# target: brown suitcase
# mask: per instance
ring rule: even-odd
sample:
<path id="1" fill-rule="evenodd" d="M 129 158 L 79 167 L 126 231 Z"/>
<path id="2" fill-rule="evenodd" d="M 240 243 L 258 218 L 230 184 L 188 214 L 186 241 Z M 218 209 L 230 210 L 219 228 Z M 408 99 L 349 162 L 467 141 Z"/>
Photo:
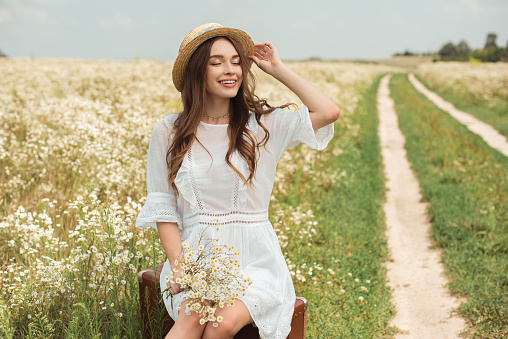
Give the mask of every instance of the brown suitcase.
<path id="1" fill-rule="evenodd" d="M 164 264 L 160 264 L 155 269 L 149 269 L 139 272 L 138 276 L 140 299 L 141 323 L 145 338 L 155 339 L 156 338 L 164 338 L 174 324 L 174 322 L 167 312 L 160 291 L 159 277 Z M 306 299 L 302 297 L 297 297 L 294 310 L 293 318 L 291 324 L 291 331 L 287 339 L 301 339 L 306 338 L 306 334 L 307 310 L 308 304 Z M 235 335 L 234 339 L 259 339 L 259 333 L 257 328 L 249 324 L 243 328 Z"/>

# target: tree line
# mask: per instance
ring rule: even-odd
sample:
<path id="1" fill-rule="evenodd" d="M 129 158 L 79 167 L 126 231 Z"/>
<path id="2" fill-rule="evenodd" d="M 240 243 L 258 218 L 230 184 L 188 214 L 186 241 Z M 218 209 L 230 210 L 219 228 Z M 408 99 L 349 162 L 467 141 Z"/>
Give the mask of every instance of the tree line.
<path id="1" fill-rule="evenodd" d="M 465 61 L 476 60 L 484 62 L 494 62 L 503 61 L 508 62 L 508 41 L 506 47 L 498 47 L 496 42 L 497 38 L 497 34 L 493 33 L 489 33 L 487 36 L 486 42 L 483 49 L 476 49 L 472 50 L 465 40 L 461 41 L 456 45 L 451 42 L 449 42 L 442 46 L 438 53 L 441 59 L 447 61 Z"/>
<path id="2" fill-rule="evenodd" d="M 508 41 L 506 47 L 499 47 L 496 42 L 497 38 L 497 34 L 493 33 L 488 33 L 486 41 L 483 49 L 471 49 L 467 42 L 463 40 L 456 44 L 449 42 L 443 45 L 438 52 L 418 53 L 414 53 L 408 50 L 402 53 L 397 53 L 393 56 L 434 56 L 438 55 L 440 57 L 433 60 L 435 61 L 441 60 L 446 61 L 470 61 L 493 62 L 497 62 L 501 61 L 508 62 Z"/>

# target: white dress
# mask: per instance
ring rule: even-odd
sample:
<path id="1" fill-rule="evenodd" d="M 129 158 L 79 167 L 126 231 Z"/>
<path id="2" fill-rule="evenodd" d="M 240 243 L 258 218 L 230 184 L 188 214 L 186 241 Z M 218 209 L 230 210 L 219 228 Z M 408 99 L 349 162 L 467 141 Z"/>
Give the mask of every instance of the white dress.
<path id="1" fill-rule="evenodd" d="M 246 295 L 238 298 L 245 303 L 262 338 L 286 338 L 289 333 L 296 298 L 291 276 L 279 245 L 278 239 L 268 218 L 268 208 L 277 164 L 285 150 L 302 142 L 315 149 L 323 150 L 333 136 L 333 123 L 314 132 L 308 110 L 305 106 L 296 112 L 279 109 L 261 117 L 261 121 L 271 134 L 265 148 L 261 148 L 253 187 L 247 186 L 225 162 L 225 157 L 229 144 L 227 131 L 228 125 L 216 125 L 200 122 L 196 136 L 210 154 L 199 143 L 195 141 L 183 162 L 175 180 L 179 194 L 175 202 L 173 190 L 169 188 L 167 177 L 166 153 L 168 149 L 170 133 L 178 114 L 168 115 L 153 128 L 148 154 L 147 167 L 147 199 L 136 221 L 136 227 L 142 228 L 149 227 L 156 229 L 156 222 L 177 222 L 183 242 L 193 243 L 210 222 L 220 221 L 220 230 L 209 227 L 204 238 L 219 237 L 223 244 L 232 245 L 240 254 L 241 272 L 253 281 L 246 291 Z M 183 291 L 173 297 L 173 309 L 169 297 L 164 299 L 169 315 L 175 320 L 179 316 L 176 308 L 183 300 Z M 247 163 L 235 152 L 232 156 L 232 163 L 246 178 L 249 174 Z M 264 133 L 251 112 L 248 128 L 261 140 Z M 165 276 L 172 276 L 170 265 L 166 260 L 161 276 L 161 290 L 166 289 Z"/>

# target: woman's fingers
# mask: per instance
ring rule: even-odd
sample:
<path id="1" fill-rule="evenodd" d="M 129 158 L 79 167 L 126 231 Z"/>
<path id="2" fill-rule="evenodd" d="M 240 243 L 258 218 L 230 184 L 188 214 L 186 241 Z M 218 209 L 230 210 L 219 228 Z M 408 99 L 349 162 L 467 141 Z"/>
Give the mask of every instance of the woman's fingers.
<path id="1" fill-rule="evenodd" d="M 259 49 L 260 49 L 261 53 L 265 54 L 269 54 L 272 53 L 273 47 L 274 46 L 269 43 L 265 43 L 267 42 L 260 44 L 261 45 Z"/>
<path id="2" fill-rule="evenodd" d="M 270 43 L 268 42 L 265 42 L 261 43 L 255 43 L 255 47 L 260 48 L 265 48 L 272 49 L 273 47 L 274 46 Z"/>
<path id="3" fill-rule="evenodd" d="M 181 284 L 177 283 L 171 283 L 169 280 L 166 284 L 169 289 L 170 294 L 174 295 L 179 293 L 180 292 L 185 290 L 181 287 Z"/>
<path id="4" fill-rule="evenodd" d="M 269 43 L 265 42 L 264 43 L 256 44 L 255 45 L 255 52 L 262 56 L 269 54 L 273 49 L 273 45 Z"/>
<path id="5" fill-rule="evenodd" d="M 173 295 L 180 293 L 182 290 L 183 292 L 183 290 L 179 284 L 178 285 L 178 286 L 175 285 L 171 287 L 169 291 Z"/>
<path id="6" fill-rule="evenodd" d="M 256 65 L 260 66 L 259 65 L 260 59 L 256 56 L 247 56 L 256 63 Z"/>

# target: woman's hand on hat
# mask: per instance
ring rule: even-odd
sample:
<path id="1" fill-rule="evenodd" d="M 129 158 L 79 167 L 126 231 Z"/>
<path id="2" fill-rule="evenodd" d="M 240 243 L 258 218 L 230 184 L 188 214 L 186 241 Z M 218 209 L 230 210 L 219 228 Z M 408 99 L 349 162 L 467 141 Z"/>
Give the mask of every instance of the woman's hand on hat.
<path id="1" fill-rule="evenodd" d="M 267 73 L 273 76 L 276 72 L 278 67 L 283 65 L 278 53 L 274 46 L 271 43 L 266 42 L 258 44 L 255 44 L 255 55 L 248 57 L 255 62 L 257 66 Z"/>

